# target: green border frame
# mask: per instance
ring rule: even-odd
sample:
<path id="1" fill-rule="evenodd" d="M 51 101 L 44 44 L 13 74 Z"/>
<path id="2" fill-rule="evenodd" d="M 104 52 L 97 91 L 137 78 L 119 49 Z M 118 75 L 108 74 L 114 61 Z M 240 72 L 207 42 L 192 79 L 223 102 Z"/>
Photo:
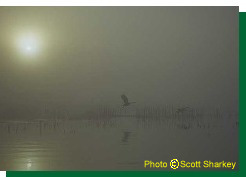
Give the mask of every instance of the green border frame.
<path id="1" fill-rule="evenodd" d="M 239 106 L 240 114 L 239 119 L 240 117 L 239 138 L 239 159 L 240 165 L 239 170 L 235 171 L 176 171 L 34 171 L 30 172 L 24 171 L 19 172 L 15 171 L 7 171 L 7 177 L 52 177 L 56 176 L 63 177 L 72 177 L 89 176 L 93 177 L 100 176 L 110 176 L 114 177 L 116 176 L 121 177 L 126 176 L 130 177 L 131 176 L 141 176 L 141 177 L 170 175 L 175 176 L 189 176 L 187 177 L 195 176 L 193 177 L 202 176 L 212 176 L 223 175 L 223 177 L 230 176 L 237 176 L 235 175 L 245 176 L 246 172 L 245 166 L 245 162 L 244 160 L 246 152 L 245 153 L 246 148 L 245 142 L 242 135 L 245 135 L 245 129 L 241 128 L 245 123 L 244 117 L 246 117 L 246 111 L 243 109 L 246 104 L 246 84 L 245 80 L 242 76 L 246 76 L 246 61 L 243 59 L 246 58 L 246 13 L 239 13 L 239 64 L 239 88 L 240 102 Z"/>

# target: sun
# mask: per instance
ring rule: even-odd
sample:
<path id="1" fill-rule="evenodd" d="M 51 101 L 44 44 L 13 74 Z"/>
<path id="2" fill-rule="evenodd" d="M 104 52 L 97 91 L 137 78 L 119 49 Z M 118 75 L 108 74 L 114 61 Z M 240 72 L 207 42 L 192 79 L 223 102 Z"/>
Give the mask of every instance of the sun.
<path id="1" fill-rule="evenodd" d="M 17 39 L 17 47 L 19 51 L 22 55 L 28 56 L 32 56 L 32 57 L 36 56 L 40 53 L 41 47 L 41 42 L 40 38 L 37 34 L 33 33 L 23 33 L 25 34 L 21 34 Z"/>

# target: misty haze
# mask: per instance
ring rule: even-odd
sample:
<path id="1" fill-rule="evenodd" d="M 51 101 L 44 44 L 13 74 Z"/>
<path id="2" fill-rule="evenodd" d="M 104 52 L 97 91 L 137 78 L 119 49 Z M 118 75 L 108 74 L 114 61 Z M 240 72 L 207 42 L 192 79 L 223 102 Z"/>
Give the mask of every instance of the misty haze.
<path id="1" fill-rule="evenodd" d="M 0 7 L 0 145 L 0 170 L 166 170 L 172 170 L 171 168 L 163 169 L 144 168 L 144 160 L 169 161 L 175 159 L 190 161 L 202 160 L 238 162 L 238 88 L 239 51 L 238 28 L 238 7 Z M 229 170 L 225 168 L 211 168 L 206 170 Z M 191 170 L 203 170 L 205 169 L 187 169 Z M 188 170 L 180 168 L 177 170 Z"/>

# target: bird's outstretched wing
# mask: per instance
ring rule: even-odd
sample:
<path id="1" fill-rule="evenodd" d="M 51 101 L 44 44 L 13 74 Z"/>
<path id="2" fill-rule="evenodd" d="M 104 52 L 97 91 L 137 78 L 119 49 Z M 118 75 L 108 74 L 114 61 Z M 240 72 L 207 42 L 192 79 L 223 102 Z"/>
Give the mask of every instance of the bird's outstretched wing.
<path id="1" fill-rule="evenodd" d="M 124 103 L 127 104 L 128 102 L 128 97 L 127 99 L 126 95 L 122 94 L 124 95 L 121 95 L 121 97 Z"/>

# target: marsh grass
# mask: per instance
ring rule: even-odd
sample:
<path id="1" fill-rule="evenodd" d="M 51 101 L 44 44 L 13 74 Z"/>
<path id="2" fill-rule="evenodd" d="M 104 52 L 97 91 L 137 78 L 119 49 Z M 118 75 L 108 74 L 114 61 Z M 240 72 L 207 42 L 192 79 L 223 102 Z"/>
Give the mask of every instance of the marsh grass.
<path id="1" fill-rule="evenodd" d="M 4 121 L 0 122 L 0 131 L 10 134 L 24 133 L 30 129 L 34 130 L 41 135 L 45 132 L 49 133 L 54 132 L 66 134 L 76 134 L 76 132 L 83 128 L 117 128 L 121 126 L 121 121 L 128 117 L 132 120 L 136 120 L 137 124 L 137 127 L 148 128 L 154 128 L 158 127 L 165 128 L 173 128 L 186 130 L 193 129 L 206 129 L 222 127 L 227 127 L 229 126 L 235 128 L 239 126 L 238 116 L 237 113 L 231 112 L 225 112 L 218 108 L 210 109 L 190 109 L 181 113 L 177 112 L 175 107 L 171 105 L 165 106 L 147 106 L 140 108 L 130 109 L 119 107 L 101 106 L 97 106 L 85 111 L 81 118 L 73 118 L 68 111 L 60 110 L 51 110 L 45 109 L 41 119 L 34 119 L 26 121 Z"/>

